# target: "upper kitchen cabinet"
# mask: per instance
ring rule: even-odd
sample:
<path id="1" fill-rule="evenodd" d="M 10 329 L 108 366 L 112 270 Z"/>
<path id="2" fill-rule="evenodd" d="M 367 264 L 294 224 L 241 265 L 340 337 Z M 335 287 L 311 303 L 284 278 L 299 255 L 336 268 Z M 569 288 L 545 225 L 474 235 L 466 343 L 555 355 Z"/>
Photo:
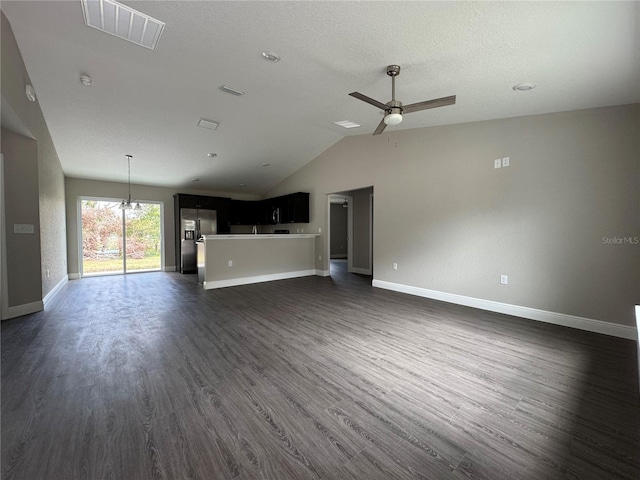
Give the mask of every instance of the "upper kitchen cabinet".
<path id="1" fill-rule="evenodd" d="M 193 209 L 215 210 L 217 219 L 217 233 L 230 233 L 230 228 L 229 224 L 230 220 L 230 210 L 231 202 L 230 198 L 185 194 L 174 194 L 175 202 L 175 211 L 176 219 L 179 219 L 180 213 L 180 209 L 186 208 Z"/>
<path id="2" fill-rule="evenodd" d="M 215 209 L 215 197 L 204 196 L 188 194 L 176 194 L 175 196 L 179 204 L 179 208 L 197 208 L 208 209 L 212 210 Z"/>
<path id="3" fill-rule="evenodd" d="M 236 200 L 232 199 L 230 202 L 230 225 L 254 225 L 260 223 L 258 216 L 259 210 L 259 202 L 255 201 Z"/>
<path id="4" fill-rule="evenodd" d="M 292 223 L 309 223 L 309 193 L 301 192 L 291 194 L 257 201 L 230 200 L 230 225 L 270 225 Z"/>
<path id="5" fill-rule="evenodd" d="M 296 193 L 285 196 L 286 200 L 285 202 L 287 211 L 287 216 L 282 219 L 282 223 L 309 223 L 310 218 L 309 211 L 309 193 L 301 192 Z"/>

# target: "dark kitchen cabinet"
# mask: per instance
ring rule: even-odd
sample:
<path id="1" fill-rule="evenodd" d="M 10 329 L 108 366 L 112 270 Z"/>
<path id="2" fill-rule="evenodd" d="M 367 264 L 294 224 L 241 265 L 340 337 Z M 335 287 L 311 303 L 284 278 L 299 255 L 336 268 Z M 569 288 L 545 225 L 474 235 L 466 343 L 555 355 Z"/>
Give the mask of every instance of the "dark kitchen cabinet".
<path id="1" fill-rule="evenodd" d="M 259 224 L 258 207 L 259 202 L 255 201 L 234 200 L 232 199 L 230 203 L 230 225 L 252 225 Z"/>
<path id="2" fill-rule="evenodd" d="M 230 200 L 230 212 L 229 223 L 232 225 L 270 225 L 292 223 L 309 223 L 309 198 L 310 194 L 305 192 L 298 192 L 292 194 L 256 201 Z"/>
<path id="3" fill-rule="evenodd" d="M 179 208 L 197 208 L 208 209 L 212 210 L 215 209 L 215 200 L 217 197 L 202 196 L 198 195 L 184 194 L 177 194 L 174 196 L 179 204 Z"/>
<path id="4" fill-rule="evenodd" d="M 285 200 L 282 202 L 284 213 L 282 214 L 281 223 L 309 223 L 309 193 L 300 192 L 281 197 Z"/>

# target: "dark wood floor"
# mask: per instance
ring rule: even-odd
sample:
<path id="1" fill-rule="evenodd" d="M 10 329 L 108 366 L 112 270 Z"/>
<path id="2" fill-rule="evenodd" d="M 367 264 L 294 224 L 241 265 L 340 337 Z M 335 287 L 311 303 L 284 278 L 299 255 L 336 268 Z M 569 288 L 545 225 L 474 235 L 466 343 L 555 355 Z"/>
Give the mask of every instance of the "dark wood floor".
<path id="1" fill-rule="evenodd" d="M 311 277 L 209 291 L 202 290 L 192 275 L 156 273 L 83 279 L 69 283 L 48 311 L 2 323 L 2 479 L 48 479 L 382 479 L 633 479 L 640 479 L 640 415 L 634 342 L 471 309 L 371 288 L 369 278 L 342 272 L 331 278 Z"/>

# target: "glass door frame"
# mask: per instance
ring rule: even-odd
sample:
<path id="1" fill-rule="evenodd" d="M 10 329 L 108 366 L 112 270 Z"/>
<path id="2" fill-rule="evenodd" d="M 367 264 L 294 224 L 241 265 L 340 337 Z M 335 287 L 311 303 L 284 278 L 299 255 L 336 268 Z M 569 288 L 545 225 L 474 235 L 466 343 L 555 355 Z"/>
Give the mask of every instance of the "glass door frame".
<path id="1" fill-rule="evenodd" d="M 119 198 L 88 196 L 79 196 L 77 202 L 77 220 L 78 262 L 79 278 L 84 276 L 82 231 L 83 233 L 82 214 L 82 201 L 95 201 L 120 203 L 123 199 Z M 154 204 L 160 206 L 160 241 L 161 239 L 160 253 L 161 259 L 159 271 L 165 272 L 165 241 L 164 202 L 158 201 L 139 200 L 140 203 L 147 204 Z M 122 214 L 123 250 L 123 272 L 116 272 L 92 273 L 88 276 L 124 275 L 140 273 L 150 273 L 150 270 L 139 270 L 127 271 L 126 264 L 126 216 Z"/>

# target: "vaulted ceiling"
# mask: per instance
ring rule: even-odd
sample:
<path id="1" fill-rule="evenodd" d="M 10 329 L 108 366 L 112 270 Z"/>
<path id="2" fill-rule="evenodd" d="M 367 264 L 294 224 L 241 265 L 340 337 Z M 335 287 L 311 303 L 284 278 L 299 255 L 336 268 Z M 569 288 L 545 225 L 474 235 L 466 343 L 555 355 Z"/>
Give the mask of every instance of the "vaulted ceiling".
<path id="1" fill-rule="evenodd" d="M 399 126 L 388 127 L 383 136 L 405 129 L 640 102 L 640 2 L 351 2 L 129 1 L 121 2 L 166 24 L 156 50 L 150 50 L 85 26 L 80 1 L 2 1 L 1 7 L 13 29 L 66 176 L 126 182 L 126 154 L 133 155 L 132 182 L 141 184 L 262 194 L 346 135 L 371 135 L 382 117 L 381 111 L 347 95 L 355 90 L 386 103 L 391 98 L 390 79 L 385 73 L 386 65 L 399 64 L 403 69 L 396 82 L 397 97 L 406 104 L 456 94 L 457 104 L 407 115 Z M 220 123 L 216 131 L 196 127 L 199 117 Z M 223 83 L 247 93 L 235 97 L 218 89 Z M 516 92 L 511 87 L 527 81 L 537 86 L 529 92 Z M 349 131 L 332 123 L 345 119 L 362 125 Z M 280 54 L 280 62 L 269 62 L 262 57 L 263 50 Z M 88 88 L 79 81 L 82 74 L 90 75 L 94 83 Z"/>

